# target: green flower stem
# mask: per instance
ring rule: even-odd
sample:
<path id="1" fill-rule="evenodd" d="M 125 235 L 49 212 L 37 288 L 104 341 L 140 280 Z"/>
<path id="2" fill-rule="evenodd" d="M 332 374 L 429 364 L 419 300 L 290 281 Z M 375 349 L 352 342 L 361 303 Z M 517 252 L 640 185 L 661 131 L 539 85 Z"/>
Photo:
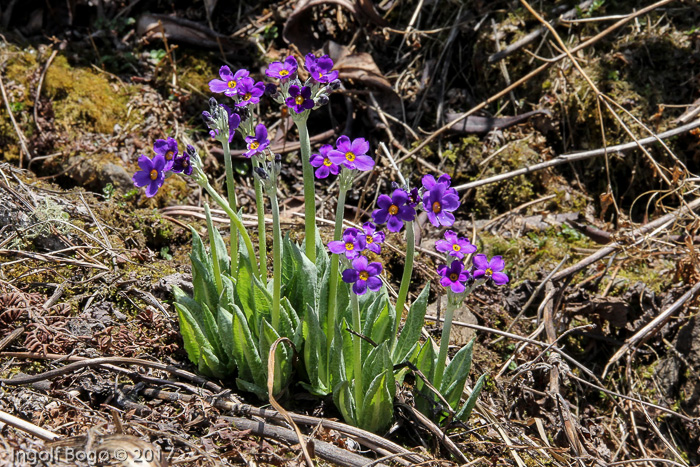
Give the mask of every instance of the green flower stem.
<path id="1" fill-rule="evenodd" d="M 211 216 L 210 208 L 208 203 L 205 204 L 205 209 L 207 228 L 209 235 L 210 248 L 212 257 L 214 277 L 218 293 L 220 294 L 223 289 L 221 275 L 219 260 L 219 253 L 217 249 L 214 234 L 214 228 Z"/>
<path id="2" fill-rule="evenodd" d="M 434 387 L 439 390 L 446 365 L 447 352 L 449 347 L 451 328 L 455 309 L 459 303 L 457 296 L 450 290 L 448 290 L 448 302 L 441 335 L 440 347 L 435 370 L 435 376 L 433 380 Z"/>
<path id="3" fill-rule="evenodd" d="M 396 303 L 396 317 L 393 337 L 392 354 L 398 342 L 398 331 L 404 309 L 412 274 L 414 256 L 415 254 L 415 244 L 414 223 L 411 221 L 406 223 L 406 240 L 407 250 L 404 268 L 401 281 Z"/>
<path id="4" fill-rule="evenodd" d="M 258 233 L 259 257 L 262 259 L 267 257 L 266 242 L 266 232 L 264 214 L 264 207 L 263 188 L 260 180 L 256 177 L 254 177 L 258 223 Z M 253 165 L 259 168 L 260 162 L 256 159 L 254 159 Z"/>
<path id="5" fill-rule="evenodd" d="M 354 292 L 351 292 L 351 299 L 353 326 L 357 335 L 353 335 L 353 350 L 354 380 L 355 419 L 355 423 L 359 423 L 359 416 L 363 401 L 362 370 L 361 339 L 359 335 L 362 331 L 361 324 L 361 320 L 358 297 Z"/>
<path id="6" fill-rule="evenodd" d="M 269 192 L 271 203 L 273 226 L 273 281 L 272 320 L 272 327 L 279 332 L 281 292 L 282 270 L 282 237 L 280 223 L 279 208 L 275 186 Z"/>
<path id="7" fill-rule="evenodd" d="M 252 265 L 253 272 L 258 279 L 262 280 L 259 267 L 256 259 L 255 252 L 251 239 L 242 222 L 235 211 L 233 211 L 225 199 L 218 194 L 209 183 L 205 176 L 202 175 L 197 181 L 227 214 L 240 235 L 242 237 Z"/>
<path id="8" fill-rule="evenodd" d="M 227 193 L 229 208 L 235 213 L 238 211 L 235 190 L 235 184 L 233 174 L 232 162 L 228 140 L 221 141 L 224 153 Z M 238 236 L 236 232 L 236 228 L 232 222 L 230 225 L 231 273 L 232 277 L 237 277 L 238 259 Z M 251 257 L 251 261 L 254 261 L 254 257 Z"/>
<path id="9" fill-rule="evenodd" d="M 339 268 L 339 254 L 333 254 L 331 260 L 330 280 L 329 291 L 326 332 L 327 338 L 327 352 L 328 368 L 330 368 L 331 350 L 331 345 L 335 332 L 335 325 L 337 301 L 337 291 Z M 334 235 L 334 241 L 339 241 L 341 238 L 346 195 L 352 180 L 348 183 L 344 180 L 347 169 L 343 168 L 343 173 L 341 174 L 340 187 L 336 210 L 336 215 Z"/>
<path id="10" fill-rule="evenodd" d="M 316 229 L 315 214 L 316 216 L 314 177 L 313 169 L 310 163 L 311 151 L 306 119 L 297 115 L 294 121 L 298 129 L 300 141 L 300 149 L 303 169 L 304 189 L 305 215 L 305 224 L 306 256 L 314 265 L 316 261 L 316 248 L 315 243 Z"/>

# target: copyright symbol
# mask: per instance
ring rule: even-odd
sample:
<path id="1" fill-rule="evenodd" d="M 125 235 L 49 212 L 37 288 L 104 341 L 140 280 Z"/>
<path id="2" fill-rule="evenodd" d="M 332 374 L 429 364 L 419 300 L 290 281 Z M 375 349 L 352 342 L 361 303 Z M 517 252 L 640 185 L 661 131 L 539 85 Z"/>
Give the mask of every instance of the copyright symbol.
<path id="1" fill-rule="evenodd" d="M 128 457 L 128 454 L 126 450 L 121 448 L 119 448 L 114 450 L 114 458 L 118 461 L 126 461 Z"/>

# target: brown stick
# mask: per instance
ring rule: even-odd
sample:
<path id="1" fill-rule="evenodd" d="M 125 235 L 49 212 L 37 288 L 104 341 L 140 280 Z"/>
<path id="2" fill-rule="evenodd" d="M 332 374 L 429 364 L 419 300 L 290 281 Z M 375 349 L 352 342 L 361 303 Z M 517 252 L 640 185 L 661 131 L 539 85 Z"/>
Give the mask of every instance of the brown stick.
<path id="1" fill-rule="evenodd" d="M 453 125 L 475 113 L 514 90 L 567 56 L 566 52 L 562 54 L 543 64 L 539 67 L 505 88 L 463 114 L 458 119 L 443 126 L 434 132 L 421 143 L 407 154 L 397 161 L 399 163 L 408 158 L 413 156 L 447 130 Z M 660 1 L 639 10 L 631 14 L 612 25 L 600 33 L 570 50 L 572 54 L 597 42 L 610 33 L 636 18 L 646 14 L 659 7 L 672 2 L 674 0 L 660 0 Z"/>
<path id="2" fill-rule="evenodd" d="M 566 277 L 579 271 L 623 247 L 637 245 L 645 239 L 644 235 L 653 230 L 663 226 L 664 224 L 669 223 L 682 216 L 691 212 L 700 206 L 700 198 L 693 201 L 671 213 L 665 215 L 629 233 L 627 236 L 631 238 L 641 237 L 630 245 L 620 242 L 615 242 L 605 247 L 574 265 L 558 273 L 552 277 L 552 281 L 558 281 Z"/>

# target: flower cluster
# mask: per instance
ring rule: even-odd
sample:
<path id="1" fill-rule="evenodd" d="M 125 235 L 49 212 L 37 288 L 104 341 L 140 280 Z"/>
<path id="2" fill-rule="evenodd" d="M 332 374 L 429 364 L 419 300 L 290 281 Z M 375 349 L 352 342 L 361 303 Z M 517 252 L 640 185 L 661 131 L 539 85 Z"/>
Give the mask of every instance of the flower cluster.
<path id="1" fill-rule="evenodd" d="M 293 115 L 305 115 L 305 112 L 321 107 L 329 102 L 329 94 L 341 85 L 337 79 L 338 71 L 332 71 L 334 64 L 328 55 L 317 57 L 313 54 L 306 54 L 304 66 L 310 77 L 303 84 L 298 77 L 298 63 L 294 57 L 288 57 L 282 62 L 272 62 L 266 71 L 268 77 L 278 79 L 280 83 L 279 88 L 271 84 L 265 88 L 265 92 L 278 103 L 283 104 L 293 111 Z"/>
<path id="2" fill-rule="evenodd" d="M 163 184 L 168 173 L 183 173 L 186 175 L 191 175 L 193 170 L 192 159 L 198 156 L 193 146 L 188 145 L 186 150 L 183 154 L 179 154 L 177 141 L 169 136 L 166 140 L 160 139 L 156 140 L 153 146 L 153 150 L 156 154 L 151 158 L 143 154 L 138 158 L 138 163 L 140 170 L 136 172 L 132 178 L 136 187 L 146 187 L 146 197 L 153 197 Z"/>
<path id="3" fill-rule="evenodd" d="M 358 295 L 364 294 L 367 290 L 376 291 L 381 287 L 381 281 L 376 277 L 382 270 L 381 264 L 377 262 L 369 263 L 367 258 L 361 254 L 365 251 L 370 251 L 376 254 L 381 254 L 381 245 L 385 239 L 384 232 L 378 231 L 376 226 L 370 222 L 366 222 L 361 229 L 349 227 L 342 235 L 341 240 L 328 242 L 328 248 L 331 253 L 342 255 L 351 261 L 351 267 L 343 272 L 342 277 L 345 282 L 354 284 L 352 290 Z"/>
<path id="4" fill-rule="evenodd" d="M 378 197 L 377 204 L 379 208 L 372 212 L 373 220 L 379 224 L 387 223 L 388 231 L 399 232 L 403 227 L 404 223 L 413 221 L 416 217 L 416 209 L 424 209 L 431 223 L 436 227 L 453 225 L 455 219 L 452 212 L 459 208 L 460 203 L 459 196 L 454 188 L 450 187 L 451 179 L 448 174 L 443 174 L 436 180 L 433 175 L 425 175 L 422 180 L 422 185 L 420 189 L 416 187 L 410 190 L 402 188 L 396 188 L 390 196 L 382 194 Z"/>
<path id="5" fill-rule="evenodd" d="M 341 167 L 351 170 L 368 171 L 374 167 L 375 163 L 371 156 L 368 155 L 369 149 L 369 143 L 363 138 L 359 138 L 352 140 L 348 137 L 342 134 L 336 141 L 336 150 L 330 145 L 321 146 L 319 150 L 320 154 L 313 154 L 310 159 L 310 162 L 313 167 L 317 167 L 315 174 L 317 178 L 326 178 L 330 174 L 338 175 Z"/>
<path id="6" fill-rule="evenodd" d="M 446 253 L 448 258 L 457 258 L 452 260 L 449 266 L 445 264 L 438 266 L 437 270 L 441 278 L 440 282 L 443 287 L 449 288 L 455 294 L 465 292 L 468 282 L 481 279 L 486 280 L 491 279 L 495 284 L 502 285 L 509 281 L 508 276 L 502 272 L 505 267 L 505 263 L 501 256 L 495 256 L 489 261 L 484 253 L 473 256 L 471 268 L 466 267 L 463 260 L 466 256 L 475 253 L 478 249 L 466 238 L 460 237 L 453 231 L 449 230 L 444 233 L 444 240 L 438 240 L 435 245 L 437 251 Z"/>

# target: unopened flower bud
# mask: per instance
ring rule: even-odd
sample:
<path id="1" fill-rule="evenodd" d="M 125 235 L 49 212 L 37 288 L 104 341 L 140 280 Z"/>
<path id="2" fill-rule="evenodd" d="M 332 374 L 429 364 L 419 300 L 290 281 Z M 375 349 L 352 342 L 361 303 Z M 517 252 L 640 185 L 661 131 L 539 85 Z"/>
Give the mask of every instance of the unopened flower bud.
<path id="1" fill-rule="evenodd" d="M 324 106 L 328 104 L 329 103 L 329 99 L 327 95 L 323 94 L 319 96 L 318 96 L 316 100 L 317 107 L 318 106 Z"/>
<path id="2" fill-rule="evenodd" d="M 218 107 L 218 103 L 216 99 L 213 97 L 212 96 L 209 100 L 209 104 L 211 109 L 214 109 Z"/>
<path id="3" fill-rule="evenodd" d="M 341 85 L 341 81 L 338 79 L 334 79 L 336 80 L 331 81 L 328 86 L 331 90 L 335 90 L 339 89 Z"/>
<path id="4" fill-rule="evenodd" d="M 267 83 L 265 87 L 265 94 L 271 97 L 271 98 L 275 98 L 278 94 L 278 90 L 276 85 L 273 83 Z"/>
<path id="5" fill-rule="evenodd" d="M 204 122 L 207 126 L 211 128 L 214 123 L 212 116 L 209 112 L 203 110 L 202 114 L 202 118 Z"/>
<path id="6" fill-rule="evenodd" d="M 264 168 L 260 167 L 255 167 L 254 170 L 259 177 L 264 180 L 265 180 L 268 178 L 268 174 L 266 170 Z"/>
<path id="7" fill-rule="evenodd" d="M 190 144 L 189 143 L 186 147 L 186 150 L 188 154 L 192 155 L 196 154 L 196 150 L 195 147 Z"/>

